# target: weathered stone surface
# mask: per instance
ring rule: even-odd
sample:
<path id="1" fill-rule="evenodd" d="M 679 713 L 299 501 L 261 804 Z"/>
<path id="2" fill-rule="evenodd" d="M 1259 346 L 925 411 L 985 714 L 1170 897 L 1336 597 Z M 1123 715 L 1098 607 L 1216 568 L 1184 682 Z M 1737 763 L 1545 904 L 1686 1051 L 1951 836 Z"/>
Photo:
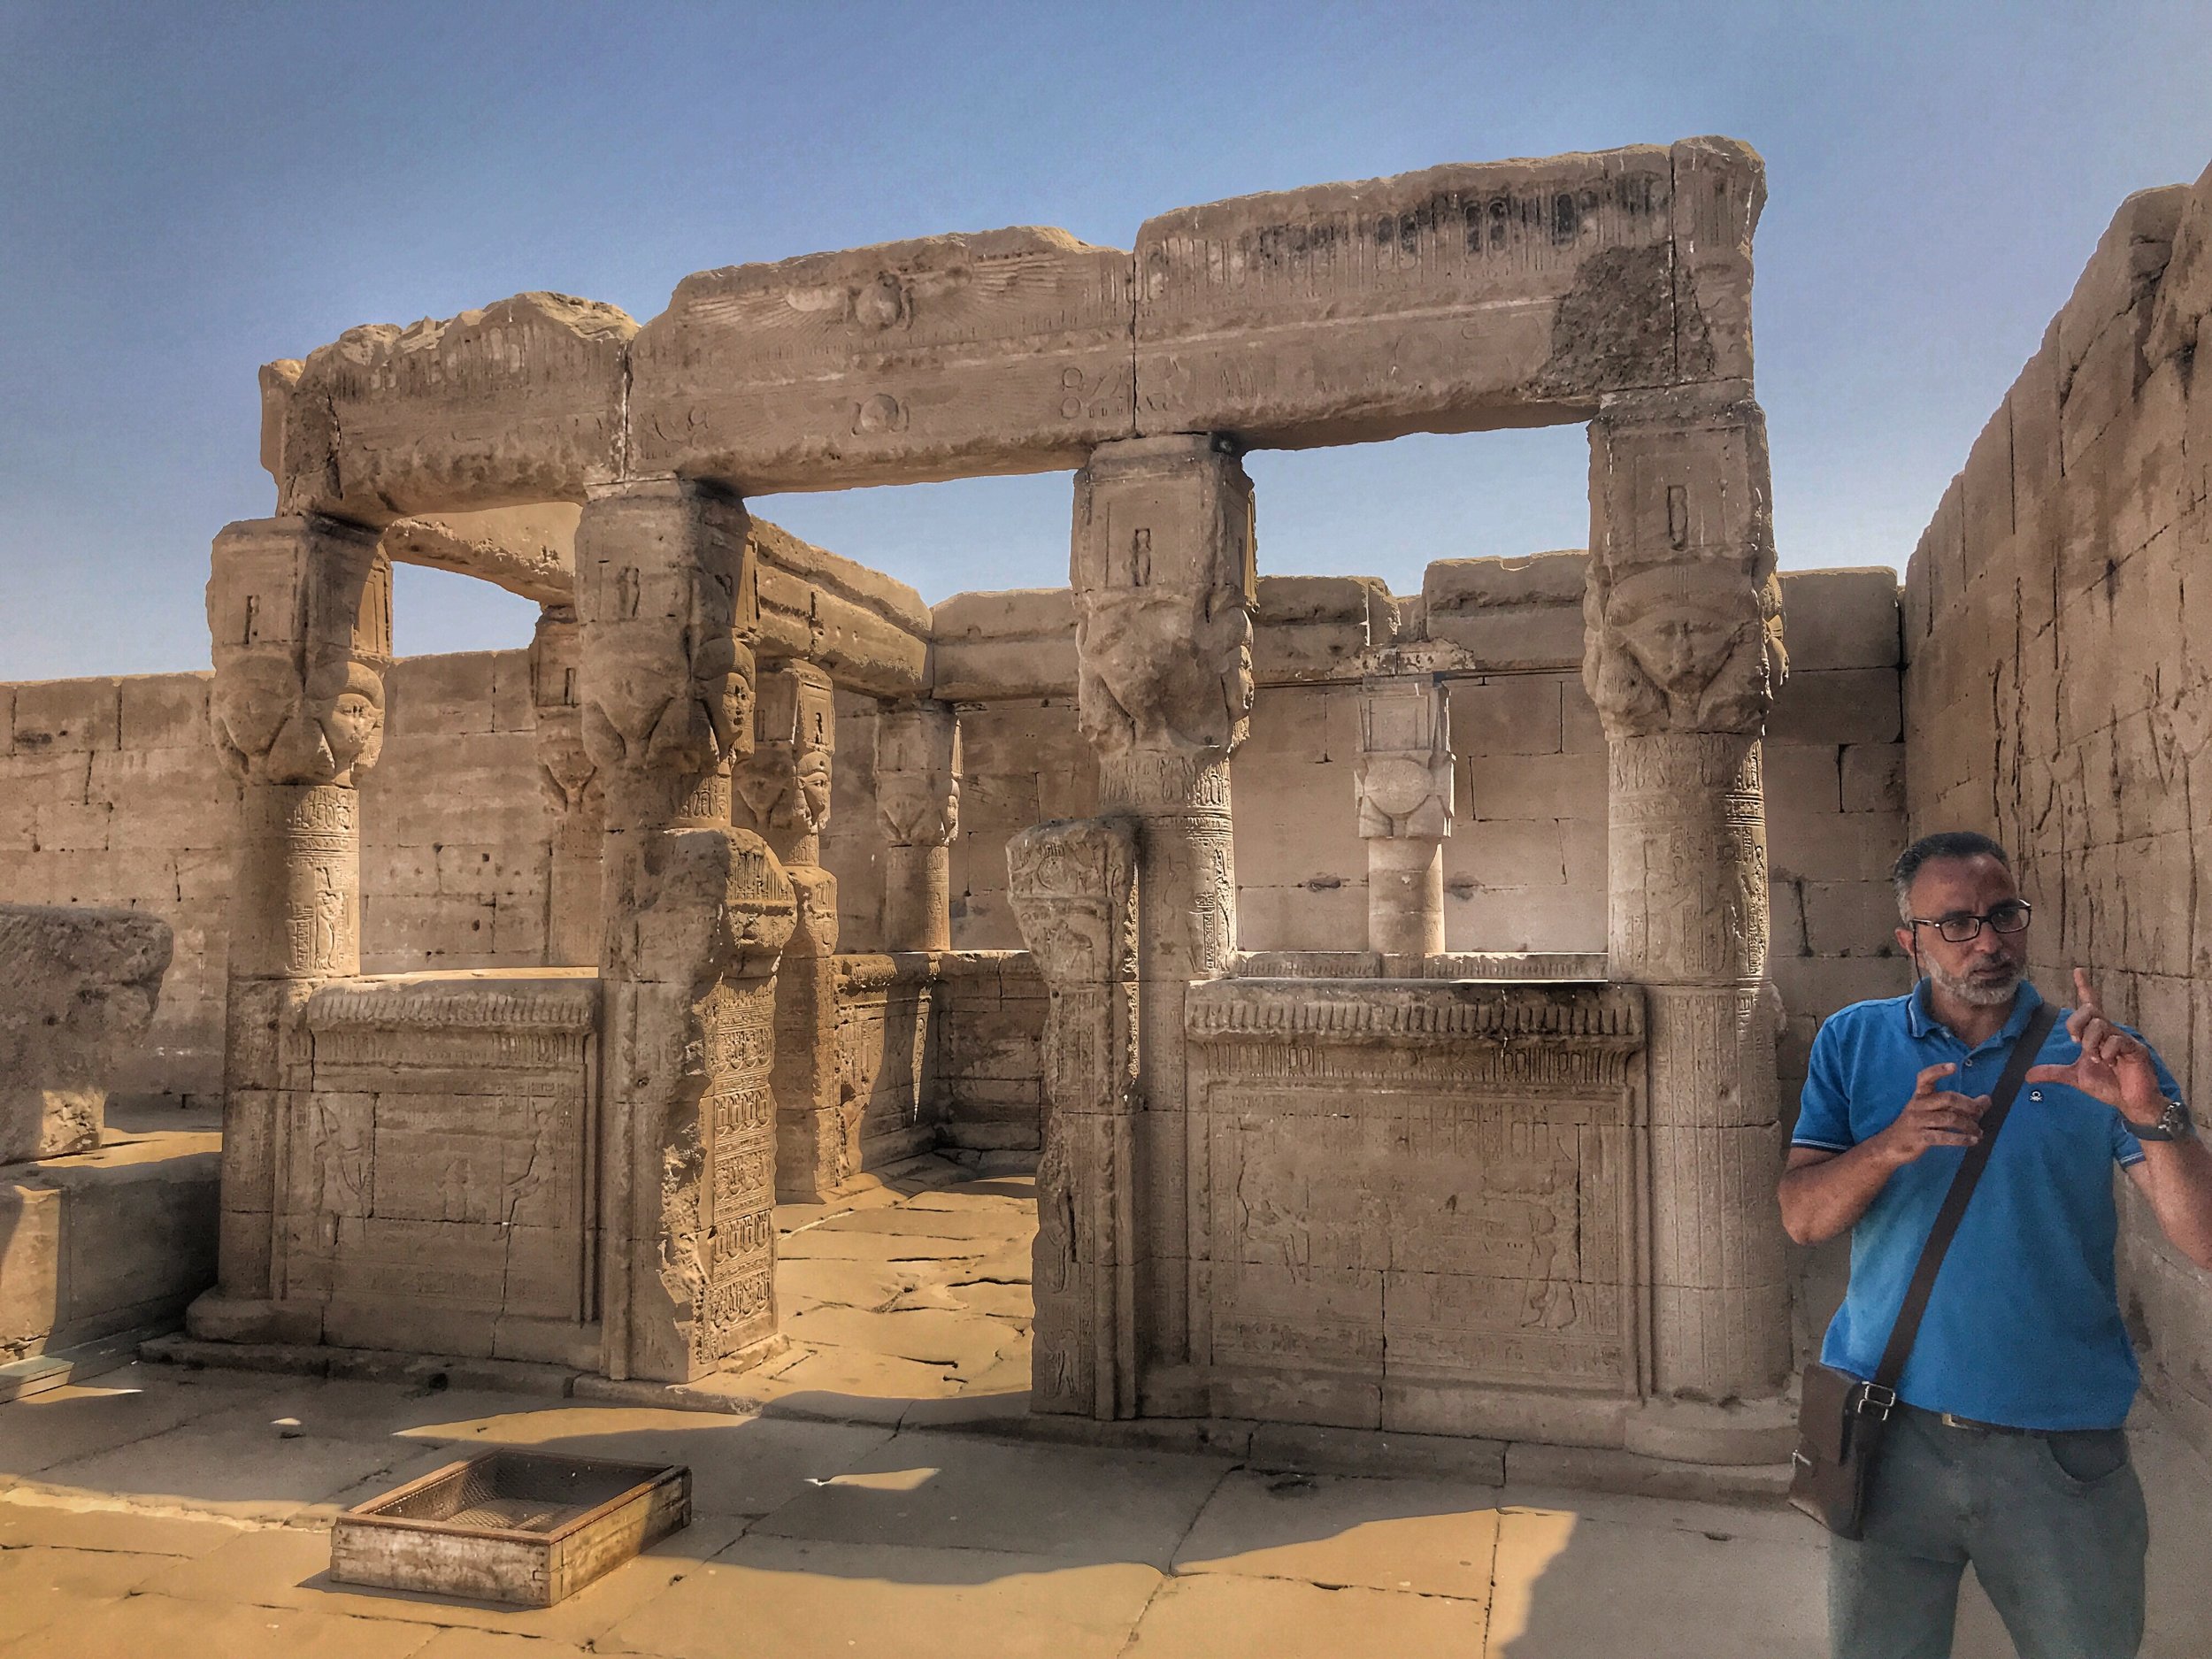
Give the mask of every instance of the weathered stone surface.
<path id="1" fill-rule="evenodd" d="M 1079 672 L 1074 632 L 1075 611 L 1072 593 L 1064 588 L 958 595 L 940 603 L 932 612 L 933 696 L 949 703 L 979 696 L 1067 695 L 1074 692 Z"/>
<path id="2" fill-rule="evenodd" d="M 1368 843 L 1369 949 L 1388 955 L 1430 956 L 1444 949 L 1441 842 L 1451 833 L 1455 794 L 1455 767 L 1449 742 L 1448 705 L 1438 677 L 1391 672 L 1395 665 L 1384 652 L 1362 687 L 1360 749 L 1355 776 L 1359 833 Z"/>
<path id="3" fill-rule="evenodd" d="M 644 327 L 632 349 L 631 423 L 634 466 L 717 478 L 752 494 L 1050 470 L 1079 464 L 1089 446 L 1133 434 L 1130 257 L 1044 227 L 1019 227 L 973 234 L 950 235 L 696 273 L 679 284 L 668 310 Z"/>
<path id="4" fill-rule="evenodd" d="M 151 1022 L 172 950 L 172 930 L 158 918 L 136 911 L 0 904 L 0 1164 L 83 1151 L 100 1144 L 107 1093 L 123 1051 L 142 1038 Z"/>
<path id="5" fill-rule="evenodd" d="M 480 578 L 540 604 L 571 604 L 574 596 L 574 540 L 580 509 L 578 503 L 556 502 L 472 511 L 457 511 L 399 519 L 386 526 L 379 545 L 393 562 L 423 565 Z"/>
<path id="6" fill-rule="evenodd" d="M 287 376 L 282 364 L 264 378 L 265 456 L 277 452 L 280 511 L 320 511 L 376 526 L 409 516 L 550 502 L 581 502 L 588 486 L 613 481 L 626 471 L 624 417 L 627 346 L 637 325 L 618 308 L 557 294 L 526 293 L 449 319 L 355 328 L 307 357 L 288 392 L 276 392 Z M 272 446 L 265 422 L 280 411 L 282 434 Z"/>
<path id="7" fill-rule="evenodd" d="M 1587 417 L 1602 394 L 1748 372 L 1749 234 L 1763 196 L 1763 167 L 1749 148 L 1728 140 L 1693 140 L 1676 145 L 1431 169 L 1391 179 L 1324 186 L 1179 210 L 1148 221 L 1137 239 L 1138 430 L 1228 432 L 1255 445 L 1293 447 Z"/>
<path id="8" fill-rule="evenodd" d="M 826 670 L 838 685 L 879 695 L 912 695 L 926 687 L 931 614 L 913 588 L 797 538 L 764 520 L 753 518 L 749 540 L 757 569 L 759 615 L 758 644 L 763 654 L 807 657 Z"/>
<path id="9" fill-rule="evenodd" d="M 373 767 L 380 749 L 383 714 L 382 672 L 391 663 L 390 565 L 367 533 L 328 518 L 294 518 L 239 522 L 227 527 L 216 540 L 206 602 L 216 673 L 209 707 L 219 753 L 233 775 L 255 784 L 347 784 Z"/>
<path id="10" fill-rule="evenodd" d="M 1584 638 L 1583 604 L 1588 561 L 1586 553 L 1570 550 L 1539 554 L 1519 558 L 1461 559 L 1433 561 L 1425 571 L 1421 600 L 1425 628 L 1430 640 L 1451 642 L 1483 665 L 1498 669 L 1543 668 L 1580 664 Z"/>

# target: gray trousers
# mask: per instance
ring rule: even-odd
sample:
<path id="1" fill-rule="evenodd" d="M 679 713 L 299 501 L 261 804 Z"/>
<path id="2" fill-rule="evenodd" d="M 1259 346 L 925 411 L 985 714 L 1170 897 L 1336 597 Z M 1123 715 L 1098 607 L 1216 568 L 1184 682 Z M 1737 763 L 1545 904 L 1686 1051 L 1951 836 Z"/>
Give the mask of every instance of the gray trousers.
<path id="1" fill-rule="evenodd" d="M 1961 1575 L 1970 1560 L 2022 1659 L 2133 1659 L 2144 1629 L 2144 1568 L 2148 1528 L 2144 1502 L 2122 1430 L 2055 1434 L 2009 1434 L 1947 1426 L 1935 1415 L 1902 1407 L 1893 1418 L 1871 1479 L 1862 1540 L 1831 1540 L 1829 1587 L 1831 1640 L 1834 1659 L 1946 1659 L 1950 1653 Z"/>

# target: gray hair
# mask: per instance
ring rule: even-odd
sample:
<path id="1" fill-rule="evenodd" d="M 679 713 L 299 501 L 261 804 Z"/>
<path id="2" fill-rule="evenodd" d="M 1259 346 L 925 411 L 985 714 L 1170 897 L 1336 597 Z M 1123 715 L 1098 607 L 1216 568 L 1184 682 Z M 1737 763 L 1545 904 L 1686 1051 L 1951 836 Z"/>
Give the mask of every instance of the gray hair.
<path id="1" fill-rule="evenodd" d="M 1892 866 L 1891 879 L 1901 921 L 1911 921 L 1909 894 L 1915 879 L 1926 863 L 1939 859 L 1964 859 L 1986 856 L 2009 870 L 2010 859 L 2003 845 L 1978 832 L 1955 830 L 1934 833 L 1920 838 L 1903 849 Z"/>

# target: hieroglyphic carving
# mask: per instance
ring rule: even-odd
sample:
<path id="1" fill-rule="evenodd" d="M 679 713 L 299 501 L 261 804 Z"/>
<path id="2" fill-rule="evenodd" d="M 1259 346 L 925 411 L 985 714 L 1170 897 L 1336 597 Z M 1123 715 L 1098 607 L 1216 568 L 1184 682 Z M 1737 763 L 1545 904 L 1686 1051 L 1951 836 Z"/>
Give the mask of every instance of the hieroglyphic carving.
<path id="1" fill-rule="evenodd" d="M 1137 846 L 1133 826 L 1124 819 L 1051 823 L 1022 832 L 1009 841 L 1010 900 L 1049 992 L 1043 1053 L 1045 1101 L 1038 1180 L 1039 1230 L 1034 1248 L 1033 1409 L 1114 1417 L 1136 1410 L 1135 1267 L 1139 1245 L 1133 1119 L 1136 1105 Z"/>
<path id="2" fill-rule="evenodd" d="M 1671 733 L 1647 736 L 1617 735 L 1609 743 L 1609 860 L 1611 898 L 1610 946 L 1615 973 L 1650 981 L 1728 981 L 1758 978 L 1765 970 L 1770 926 L 1761 744 L 1755 738 L 1723 733 Z"/>
<path id="3" fill-rule="evenodd" d="M 541 608 L 529 654 L 530 687 L 541 784 L 549 803 L 561 818 L 580 814 L 595 818 L 600 809 L 600 784 L 597 766 L 584 741 L 581 692 L 582 631 L 573 606 L 549 604 Z"/>
<path id="4" fill-rule="evenodd" d="M 1637 1288 L 1647 1269 L 1641 1229 L 1643 997 L 1634 987 L 1237 980 L 1193 987 L 1189 1001 L 1193 1111 L 1204 1119 L 1208 1180 L 1192 1182 L 1193 1251 L 1209 1263 L 1210 1308 L 1196 1310 L 1198 1358 L 1214 1366 L 1280 1378 L 1282 1389 L 1394 1386 L 1402 1398 L 1448 1400 L 1471 1388 L 1535 1386 L 1632 1396 L 1648 1372 Z"/>
<path id="5" fill-rule="evenodd" d="M 1584 680 L 1609 733 L 1640 734 L 1665 731 L 1756 733 L 1786 672 L 1771 521 L 1770 474 L 1763 413 L 1748 395 L 1723 390 L 1610 401 L 1593 426 L 1592 545 L 1585 604 L 1586 634 Z"/>
<path id="6" fill-rule="evenodd" d="M 757 603 L 748 534 L 749 521 L 741 501 L 707 484 L 671 480 L 607 487 L 588 499 L 577 531 L 578 612 L 583 628 L 581 728 L 587 752 L 603 777 L 610 829 L 727 821 L 729 764 L 752 748 L 752 639 L 757 626 Z"/>
<path id="7" fill-rule="evenodd" d="M 214 543 L 206 602 L 216 678 L 210 692 L 211 723 L 219 758 L 232 776 L 256 784 L 351 784 L 373 767 L 381 749 L 384 672 L 391 662 L 390 564 L 378 549 L 373 533 L 333 520 L 311 517 L 243 521 L 226 526 Z"/>

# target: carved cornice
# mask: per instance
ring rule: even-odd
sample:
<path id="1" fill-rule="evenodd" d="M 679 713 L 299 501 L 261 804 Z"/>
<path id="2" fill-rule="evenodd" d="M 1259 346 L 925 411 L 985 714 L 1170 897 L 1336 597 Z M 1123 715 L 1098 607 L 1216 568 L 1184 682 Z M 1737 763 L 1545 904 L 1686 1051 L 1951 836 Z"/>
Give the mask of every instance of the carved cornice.
<path id="1" fill-rule="evenodd" d="M 1645 1037 L 1644 998 L 1640 987 L 1621 985 L 1543 987 L 1330 980 L 1238 979 L 1192 985 L 1187 995 L 1185 1028 L 1194 1041 L 1223 1042 L 1311 1039 L 1334 1042 L 1425 1043 L 1438 1039 L 1590 1042 L 1631 1053 L 1642 1048 Z"/>
<path id="2" fill-rule="evenodd" d="M 352 1029 L 588 1032 L 596 1027 L 600 982 L 594 975 L 503 979 L 480 975 L 451 976 L 412 974 L 365 977 L 334 981 L 319 988 L 307 1003 L 306 1022 L 317 1033 Z"/>

